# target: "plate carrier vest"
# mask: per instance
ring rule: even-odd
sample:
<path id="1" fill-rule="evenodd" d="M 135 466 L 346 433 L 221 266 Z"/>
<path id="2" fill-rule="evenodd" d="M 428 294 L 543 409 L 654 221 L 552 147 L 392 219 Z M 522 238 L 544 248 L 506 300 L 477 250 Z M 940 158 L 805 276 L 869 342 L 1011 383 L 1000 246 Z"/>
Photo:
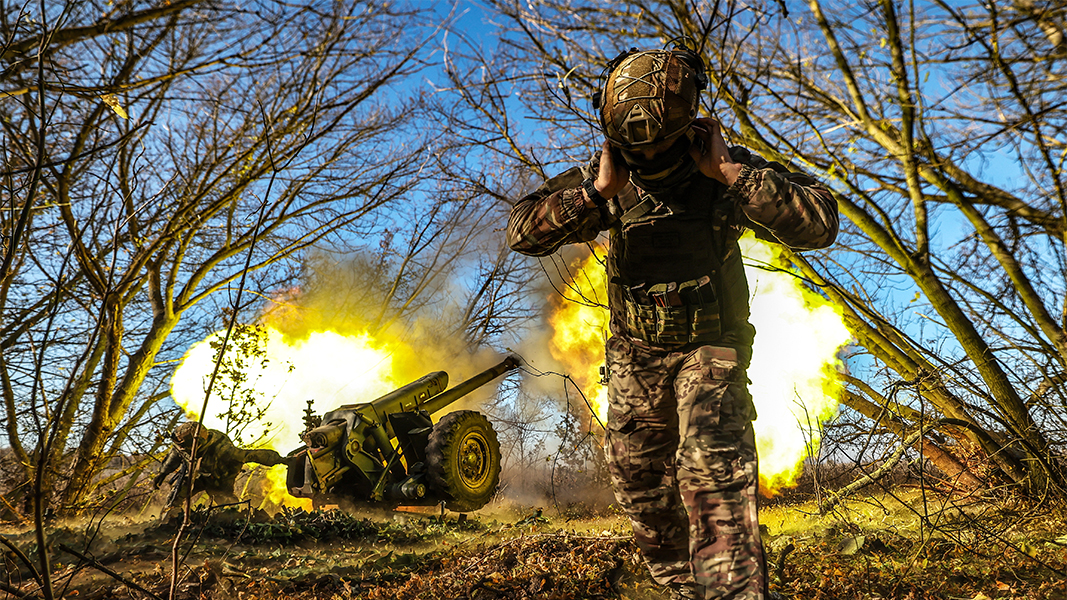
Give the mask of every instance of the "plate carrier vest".
<path id="1" fill-rule="evenodd" d="M 609 267 L 609 294 L 614 302 L 621 301 L 625 307 L 625 325 L 628 335 L 659 347 L 674 348 L 693 343 L 734 345 L 751 343 L 748 304 L 748 287 L 737 242 L 740 232 L 734 212 L 739 210 L 731 200 L 724 197 L 725 187 L 712 179 L 697 174 L 687 188 L 670 195 L 654 195 L 629 185 L 616 199 L 623 212 L 619 224 L 612 230 L 611 251 L 614 255 L 615 272 Z"/>

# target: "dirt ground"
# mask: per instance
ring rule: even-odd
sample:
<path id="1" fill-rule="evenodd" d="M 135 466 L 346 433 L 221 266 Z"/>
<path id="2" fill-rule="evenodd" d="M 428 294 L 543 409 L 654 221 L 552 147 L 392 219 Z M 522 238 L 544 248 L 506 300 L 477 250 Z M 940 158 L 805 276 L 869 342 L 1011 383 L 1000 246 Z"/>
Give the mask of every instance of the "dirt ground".
<path id="1" fill-rule="evenodd" d="M 510 599 L 575 600 L 605 598 L 648 600 L 667 597 L 643 569 L 626 520 L 609 510 L 596 514 L 581 508 L 495 507 L 467 515 L 420 512 L 283 511 L 273 516 L 257 510 L 196 510 L 178 551 L 174 598 L 249 599 Z M 1067 600 L 1067 529 L 1061 516 L 976 503 L 960 504 L 906 491 L 848 501 L 831 514 L 818 516 L 812 503 L 768 507 L 761 512 L 772 587 L 786 598 L 850 598 Z M 116 516 L 102 523 L 66 524 L 48 530 L 55 597 L 83 599 L 168 597 L 175 564 L 171 546 L 181 520 L 177 518 L 138 521 Z M 40 597 L 34 575 L 5 547 L 1 598 Z M 8 524 L 3 537 L 37 561 L 33 531 Z"/>

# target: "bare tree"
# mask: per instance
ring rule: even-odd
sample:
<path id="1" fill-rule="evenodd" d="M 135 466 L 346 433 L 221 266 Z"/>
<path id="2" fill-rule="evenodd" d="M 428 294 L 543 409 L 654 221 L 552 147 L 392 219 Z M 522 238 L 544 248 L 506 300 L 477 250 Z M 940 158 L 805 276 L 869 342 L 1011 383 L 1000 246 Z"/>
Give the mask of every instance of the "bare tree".
<path id="1" fill-rule="evenodd" d="M 51 479 L 62 473 L 62 507 L 78 511 L 91 497 L 95 476 L 122 447 L 132 431 L 160 411 L 160 394 L 143 394 L 145 383 L 162 380 L 169 371 L 168 359 L 219 321 L 207 312 L 240 276 L 247 251 L 254 245 L 249 286 L 268 292 L 293 273 L 285 264 L 334 237 L 349 238 L 375 231 L 377 214 L 386 206 L 407 199 L 417 184 L 422 152 L 417 132 L 401 133 L 418 97 L 405 98 L 404 81 L 422 67 L 423 45 L 432 34 L 415 12 L 383 3 L 315 3 L 295 6 L 267 1 L 248 5 L 177 1 L 160 7 L 127 2 L 114 8 L 90 1 L 2 11 L 5 104 L 1 107 L 5 154 L 0 227 L 7 237 L 0 288 L 0 370 L 8 439 L 27 476 L 45 464 Z M 77 453 L 63 464 L 58 459 L 73 445 Z"/>

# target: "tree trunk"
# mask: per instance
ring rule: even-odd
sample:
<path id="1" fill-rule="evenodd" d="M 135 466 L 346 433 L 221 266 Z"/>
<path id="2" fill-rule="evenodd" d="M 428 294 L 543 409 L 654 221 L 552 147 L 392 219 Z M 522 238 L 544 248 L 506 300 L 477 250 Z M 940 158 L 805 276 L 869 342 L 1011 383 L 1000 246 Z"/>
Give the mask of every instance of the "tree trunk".
<path id="1" fill-rule="evenodd" d="M 116 384 L 117 365 L 114 361 L 120 352 L 121 336 L 121 324 L 110 328 L 107 335 L 108 343 L 99 387 L 91 421 L 83 436 L 71 477 L 64 494 L 62 511 L 68 514 L 80 512 L 89 497 L 92 487 L 92 480 L 120 448 L 113 447 L 108 451 L 107 444 L 121 424 L 135 396 L 153 364 L 166 338 L 178 322 L 179 314 L 157 315 L 149 333 L 145 337 L 140 348 L 128 358 L 124 378 Z"/>
<path id="2" fill-rule="evenodd" d="M 915 442 L 914 447 L 943 473 L 954 489 L 970 492 L 988 489 L 990 485 L 978 478 L 949 451 L 944 449 L 924 434 Z M 854 393 L 846 390 L 842 398 L 843 403 L 880 424 L 903 440 L 907 439 L 913 432 L 913 428 L 905 424 L 904 420 L 894 414 L 889 408 L 879 406 Z"/>

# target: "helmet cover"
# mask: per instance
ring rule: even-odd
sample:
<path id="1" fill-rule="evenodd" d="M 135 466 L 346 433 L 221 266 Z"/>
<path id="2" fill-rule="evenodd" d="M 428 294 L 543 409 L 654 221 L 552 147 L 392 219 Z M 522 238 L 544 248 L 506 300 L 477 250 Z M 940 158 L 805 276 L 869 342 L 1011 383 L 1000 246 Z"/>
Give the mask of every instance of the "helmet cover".
<path id="1" fill-rule="evenodd" d="M 198 423 L 194 421 L 189 421 L 182 424 L 175 428 L 173 435 L 174 439 L 180 444 L 186 446 L 190 445 L 197 430 Z M 200 426 L 200 437 L 201 441 L 206 440 L 208 436 L 208 431 L 206 426 Z"/>
<path id="2" fill-rule="evenodd" d="M 660 49 L 632 53 L 623 57 L 607 76 L 599 109 L 602 128 L 609 141 L 620 148 L 635 149 L 672 139 L 684 132 L 696 117 L 699 108 L 700 74 L 693 63 L 694 56 L 690 52 Z"/>

